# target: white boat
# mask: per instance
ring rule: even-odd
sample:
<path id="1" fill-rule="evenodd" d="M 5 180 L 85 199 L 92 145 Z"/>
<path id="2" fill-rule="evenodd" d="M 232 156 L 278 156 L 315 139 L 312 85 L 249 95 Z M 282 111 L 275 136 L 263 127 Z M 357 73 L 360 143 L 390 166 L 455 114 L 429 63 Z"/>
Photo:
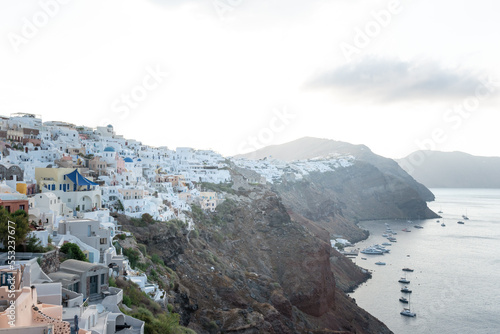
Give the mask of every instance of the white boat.
<path id="1" fill-rule="evenodd" d="M 386 265 L 386 263 L 384 262 L 379 261 L 374 264 L 378 265 Z"/>
<path id="2" fill-rule="evenodd" d="M 402 278 L 398 280 L 398 282 L 406 284 L 409 284 L 410 282 L 409 280 L 405 278 Z"/>
<path id="3" fill-rule="evenodd" d="M 389 253 L 390 251 L 391 250 L 387 249 L 384 247 L 380 245 L 376 244 L 377 245 L 373 245 L 372 247 L 381 251 L 384 253 Z"/>
<path id="4" fill-rule="evenodd" d="M 381 244 L 384 246 L 391 246 L 392 244 L 388 242 L 385 242 Z"/>
<path id="5" fill-rule="evenodd" d="M 361 253 L 365 254 L 376 255 L 383 255 L 384 253 L 384 252 L 380 250 L 373 247 L 369 247 L 362 250 Z"/>
<path id="6" fill-rule="evenodd" d="M 404 308 L 403 311 L 400 312 L 400 314 L 406 316 L 411 317 L 415 317 L 416 315 L 416 313 L 411 312 L 409 308 Z"/>

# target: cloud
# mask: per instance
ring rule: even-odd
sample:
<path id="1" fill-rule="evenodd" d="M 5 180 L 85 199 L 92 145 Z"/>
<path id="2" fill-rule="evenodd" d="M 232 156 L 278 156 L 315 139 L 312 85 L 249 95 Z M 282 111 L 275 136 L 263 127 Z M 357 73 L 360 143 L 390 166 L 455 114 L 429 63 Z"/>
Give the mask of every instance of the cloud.
<path id="1" fill-rule="evenodd" d="M 149 0 L 155 4 L 171 8 L 189 6 L 196 9 L 200 13 L 208 14 L 221 19 L 230 19 L 250 28 L 254 29 L 263 26 L 276 25 L 277 22 L 286 22 L 295 24 L 299 21 L 307 20 L 308 16 L 314 12 L 320 5 L 324 4 L 324 0 L 311 0 L 307 1 L 299 0 L 271 0 L 265 1 L 243 0 Z"/>
<path id="2" fill-rule="evenodd" d="M 438 63 L 429 61 L 423 62 L 405 62 L 397 60 L 371 57 L 353 64 L 349 64 L 327 71 L 315 76 L 307 85 L 311 89 L 331 89 L 337 92 L 347 92 L 357 98 L 366 96 L 376 100 L 380 100 L 384 102 L 419 99 L 435 99 L 463 98 L 474 94 L 477 87 L 481 85 L 484 74 L 465 70 L 445 68 Z"/>

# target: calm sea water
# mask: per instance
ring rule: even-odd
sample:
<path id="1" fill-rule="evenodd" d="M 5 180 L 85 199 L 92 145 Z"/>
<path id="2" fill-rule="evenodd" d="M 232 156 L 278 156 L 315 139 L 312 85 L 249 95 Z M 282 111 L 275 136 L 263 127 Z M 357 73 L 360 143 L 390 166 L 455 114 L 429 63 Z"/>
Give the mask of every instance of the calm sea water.
<path id="1" fill-rule="evenodd" d="M 373 277 L 350 295 L 357 300 L 357 304 L 382 321 L 396 334 L 430 333 L 449 334 L 455 333 L 493 334 L 500 333 L 500 189 L 431 189 L 436 197 L 436 201 L 428 204 L 434 212 L 443 211 L 440 221 L 446 223 L 444 228 L 436 219 L 415 221 L 410 224 L 406 221 L 371 221 L 359 223 L 361 227 L 370 231 L 371 237 L 355 246 L 362 248 L 387 241 L 382 235 L 387 227 L 383 224 L 387 222 L 396 233 L 397 242 L 388 247 L 392 252 L 381 256 L 360 254 L 354 261 L 360 266 L 373 272 Z M 403 317 L 399 313 L 405 306 L 397 300 L 404 295 L 399 291 L 403 285 L 397 281 L 404 276 L 403 267 L 413 268 L 415 272 L 405 275 L 411 282 L 407 285 L 413 291 L 410 297 L 410 310 L 418 315 L 414 318 Z M 386 262 L 385 266 L 374 265 L 378 261 Z M 462 220 L 462 214 L 467 214 L 470 220 Z M 415 229 L 414 224 L 420 224 L 424 229 Z M 460 220 L 465 221 L 464 226 L 456 223 Z M 410 233 L 401 231 L 406 227 L 410 229 Z"/>

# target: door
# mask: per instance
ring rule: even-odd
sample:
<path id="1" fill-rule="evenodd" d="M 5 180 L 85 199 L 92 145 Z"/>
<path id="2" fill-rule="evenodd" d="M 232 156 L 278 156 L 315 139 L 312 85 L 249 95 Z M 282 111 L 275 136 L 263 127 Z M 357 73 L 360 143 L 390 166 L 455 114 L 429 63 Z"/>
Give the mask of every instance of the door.
<path id="1" fill-rule="evenodd" d="M 98 292 L 98 276 L 96 275 L 90 277 L 90 294 L 97 294 Z"/>

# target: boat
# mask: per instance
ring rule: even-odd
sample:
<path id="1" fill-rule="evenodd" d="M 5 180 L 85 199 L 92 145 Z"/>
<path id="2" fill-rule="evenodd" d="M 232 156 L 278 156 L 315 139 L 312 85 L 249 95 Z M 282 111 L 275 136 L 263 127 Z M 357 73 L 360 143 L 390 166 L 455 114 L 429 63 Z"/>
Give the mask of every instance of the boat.
<path id="1" fill-rule="evenodd" d="M 444 222 L 440 224 L 442 225 L 441 226 L 445 227 L 446 226 Z"/>
<path id="2" fill-rule="evenodd" d="M 367 258 L 362 257 L 361 259 L 363 260 L 367 260 Z"/>
<path id="3" fill-rule="evenodd" d="M 408 272 L 412 272 L 415 270 L 407 267 L 406 267 L 402 269 L 403 271 Z"/>
<path id="4" fill-rule="evenodd" d="M 380 245 L 376 244 L 377 245 L 373 245 L 372 247 L 383 252 L 384 253 L 389 253 L 390 251 L 391 250 L 387 249 L 384 247 Z"/>
<path id="5" fill-rule="evenodd" d="M 398 280 L 398 282 L 406 284 L 409 284 L 410 282 L 409 280 L 405 278 L 402 278 Z"/>
<path id="6" fill-rule="evenodd" d="M 408 304 L 406 303 L 408 303 L 408 299 L 407 299 L 404 297 L 400 297 L 399 300 L 400 302 Z"/>
<path id="7" fill-rule="evenodd" d="M 414 228 L 421 229 L 423 229 L 423 227 L 419 225 L 414 225 Z"/>
<path id="8" fill-rule="evenodd" d="M 459 221 L 456 223 L 461 224 L 466 224 L 462 221 Z"/>
<path id="9" fill-rule="evenodd" d="M 436 223 L 439 223 L 440 221 L 441 220 L 437 220 Z"/>
<path id="10" fill-rule="evenodd" d="M 411 312 L 409 308 L 404 308 L 403 311 L 400 312 L 400 314 L 406 316 L 411 317 L 415 317 L 416 315 L 416 313 Z"/>
<path id="11" fill-rule="evenodd" d="M 463 217 L 462 218 L 465 220 L 469 220 L 469 219 L 467 215 L 467 211 L 466 209 L 466 214 L 461 216 Z"/>
<path id="12" fill-rule="evenodd" d="M 382 255 L 385 253 L 381 250 L 377 249 L 373 247 L 369 247 L 362 250 L 361 253 L 365 254 L 376 255 Z"/>
<path id="13" fill-rule="evenodd" d="M 408 289 L 407 285 L 406 287 L 405 285 L 400 291 L 404 293 L 412 293 L 412 290 Z"/>
<path id="14" fill-rule="evenodd" d="M 386 265 L 386 263 L 384 262 L 379 261 L 374 264 L 378 265 Z"/>
<path id="15" fill-rule="evenodd" d="M 441 210 L 439 210 L 438 213 L 440 213 L 440 214 L 444 212 Z"/>
<path id="16" fill-rule="evenodd" d="M 382 237 L 388 237 L 389 235 L 384 233 L 383 235 L 382 233 Z"/>
<path id="17" fill-rule="evenodd" d="M 388 237 L 387 239 L 392 242 L 397 242 L 397 239 L 394 237 Z"/>
<path id="18" fill-rule="evenodd" d="M 392 244 L 388 242 L 385 242 L 381 244 L 384 246 L 391 246 Z"/>
<path id="19" fill-rule="evenodd" d="M 412 231 L 407 228 L 405 228 L 401 231 L 407 232 L 411 232 Z"/>

